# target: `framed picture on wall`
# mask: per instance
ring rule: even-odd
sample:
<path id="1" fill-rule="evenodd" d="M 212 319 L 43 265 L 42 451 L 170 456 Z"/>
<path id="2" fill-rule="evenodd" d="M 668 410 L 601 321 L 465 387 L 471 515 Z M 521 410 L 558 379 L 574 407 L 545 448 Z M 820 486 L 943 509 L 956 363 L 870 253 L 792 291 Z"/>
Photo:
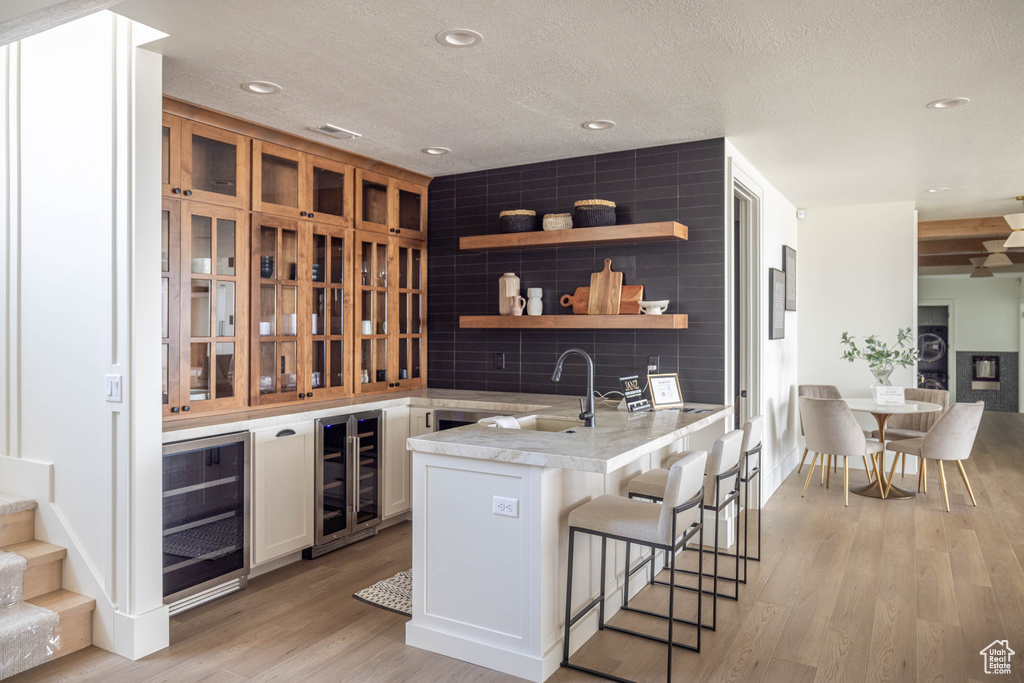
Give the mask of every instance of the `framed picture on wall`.
<path id="1" fill-rule="evenodd" d="M 769 312 L 769 339 L 773 340 L 785 338 L 786 272 L 772 268 L 770 269 L 769 290 L 770 305 Z"/>
<path id="2" fill-rule="evenodd" d="M 793 248 L 783 245 L 783 269 L 785 273 L 785 311 L 796 311 L 796 252 Z"/>

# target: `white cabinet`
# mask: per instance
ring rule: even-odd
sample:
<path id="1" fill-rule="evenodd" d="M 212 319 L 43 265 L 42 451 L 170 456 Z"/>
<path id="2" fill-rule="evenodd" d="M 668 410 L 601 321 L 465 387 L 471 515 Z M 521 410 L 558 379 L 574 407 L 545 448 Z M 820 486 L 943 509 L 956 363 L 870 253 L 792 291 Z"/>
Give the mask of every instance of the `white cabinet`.
<path id="1" fill-rule="evenodd" d="M 414 437 L 433 432 L 433 424 L 435 408 L 429 408 L 411 407 L 409 410 L 409 436 Z"/>
<path id="2" fill-rule="evenodd" d="M 406 407 L 390 408 L 385 411 L 385 452 L 383 463 L 384 490 L 383 495 L 383 520 L 407 512 L 411 509 L 411 455 L 406 449 L 406 440 L 409 436 L 409 427 L 410 409 Z"/>
<path id="3" fill-rule="evenodd" d="M 252 507 L 252 563 L 256 565 L 314 545 L 314 423 L 310 421 L 301 423 L 254 432 Z"/>

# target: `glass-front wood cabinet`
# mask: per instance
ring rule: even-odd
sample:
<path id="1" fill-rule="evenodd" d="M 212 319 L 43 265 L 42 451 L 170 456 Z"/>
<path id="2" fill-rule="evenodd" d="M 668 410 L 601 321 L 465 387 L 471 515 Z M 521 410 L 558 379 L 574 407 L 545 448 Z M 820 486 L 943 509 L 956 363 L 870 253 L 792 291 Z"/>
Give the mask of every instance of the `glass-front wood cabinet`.
<path id="1" fill-rule="evenodd" d="M 426 263 L 424 243 L 417 240 L 397 238 L 397 266 L 398 270 L 394 317 L 398 325 L 395 341 L 396 349 L 393 375 L 396 387 L 412 389 L 425 387 L 426 347 Z"/>
<path id="2" fill-rule="evenodd" d="M 313 223 L 311 231 L 310 268 L 306 273 L 310 296 L 309 327 L 310 359 L 308 370 L 307 398 L 320 399 L 348 396 L 352 394 L 351 369 L 352 365 L 351 326 L 352 295 L 351 290 L 352 254 L 352 230 Z"/>
<path id="3" fill-rule="evenodd" d="M 422 240 L 426 240 L 427 212 L 426 187 L 395 180 L 394 185 L 393 197 L 394 211 L 394 223 L 395 233 L 404 238 L 410 238 Z"/>
<path id="4" fill-rule="evenodd" d="M 352 170 L 350 166 L 257 140 L 253 140 L 253 196 L 252 205 L 254 211 L 310 220 L 320 223 L 350 227 L 352 220 L 352 193 L 349 186 L 352 178 Z"/>
<path id="5" fill-rule="evenodd" d="M 193 201 L 243 209 L 248 207 L 249 163 L 248 139 L 241 135 L 195 122 L 164 115 L 162 132 L 162 187 L 164 196 Z"/>
<path id="6" fill-rule="evenodd" d="M 247 349 L 244 343 L 248 309 L 248 234 L 244 212 L 221 207 L 165 200 L 162 215 L 162 378 L 164 415 L 237 410 L 246 404 L 246 385 Z"/>
<path id="7" fill-rule="evenodd" d="M 385 175 L 359 169 L 356 172 L 356 225 L 358 229 L 420 239 L 426 239 L 426 187 L 398 180 Z"/>

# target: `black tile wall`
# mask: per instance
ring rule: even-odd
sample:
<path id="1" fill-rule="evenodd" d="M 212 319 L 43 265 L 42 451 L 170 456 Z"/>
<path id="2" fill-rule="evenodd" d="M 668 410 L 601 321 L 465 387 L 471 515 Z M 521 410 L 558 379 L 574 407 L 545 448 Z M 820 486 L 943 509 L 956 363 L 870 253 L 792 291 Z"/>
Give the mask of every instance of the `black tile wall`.
<path id="1" fill-rule="evenodd" d="M 958 402 L 970 402 L 985 401 L 985 411 L 1018 413 L 1018 352 L 957 351 L 956 364 L 956 394 Z M 997 357 L 999 361 L 1000 388 L 996 390 L 972 390 L 973 359 L 976 355 Z"/>
<path id="2" fill-rule="evenodd" d="M 619 376 L 645 371 L 648 356 L 659 356 L 662 372 L 678 372 L 686 401 L 720 403 L 724 394 L 724 200 L 725 194 L 723 138 L 439 177 L 430 182 L 428 228 L 428 381 L 429 387 L 565 394 L 585 394 L 585 374 L 582 359 L 570 359 L 559 383 L 549 379 L 559 353 L 577 345 L 595 358 L 595 387 L 600 391 L 617 390 Z M 688 330 L 496 330 L 458 329 L 458 316 L 497 314 L 498 279 L 507 271 L 519 275 L 523 288 L 542 287 L 545 315 L 573 313 L 559 304 L 561 295 L 589 285 L 590 275 L 602 269 L 604 258 L 612 258 L 614 270 L 623 272 L 625 284 L 644 284 L 646 300 L 670 299 L 669 313 L 689 314 Z M 596 198 L 616 201 L 618 224 L 675 220 L 689 226 L 688 241 L 499 252 L 459 252 L 458 237 L 498 232 L 498 214 L 505 209 L 530 208 L 542 214 L 571 212 L 574 200 Z M 504 353 L 504 369 L 495 369 L 494 354 Z"/>

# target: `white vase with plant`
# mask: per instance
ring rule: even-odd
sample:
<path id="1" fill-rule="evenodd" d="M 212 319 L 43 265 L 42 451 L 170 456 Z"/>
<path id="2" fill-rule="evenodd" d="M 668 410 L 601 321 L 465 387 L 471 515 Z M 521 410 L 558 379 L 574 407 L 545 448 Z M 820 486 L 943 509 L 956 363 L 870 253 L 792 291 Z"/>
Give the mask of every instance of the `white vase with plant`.
<path id="1" fill-rule="evenodd" d="M 857 345 L 856 338 L 843 331 L 840 344 L 845 347 L 842 358 L 852 363 L 856 360 L 866 360 L 875 379 L 872 387 L 880 385 L 891 385 L 889 378 L 896 366 L 909 367 L 915 364 L 919 358 L 918 350 L 914 346 L 910 327 L 898 329 L 896 343 L 891 346 L 883 342 L 874 334 L 863 339 L 863 349 Z"/>

